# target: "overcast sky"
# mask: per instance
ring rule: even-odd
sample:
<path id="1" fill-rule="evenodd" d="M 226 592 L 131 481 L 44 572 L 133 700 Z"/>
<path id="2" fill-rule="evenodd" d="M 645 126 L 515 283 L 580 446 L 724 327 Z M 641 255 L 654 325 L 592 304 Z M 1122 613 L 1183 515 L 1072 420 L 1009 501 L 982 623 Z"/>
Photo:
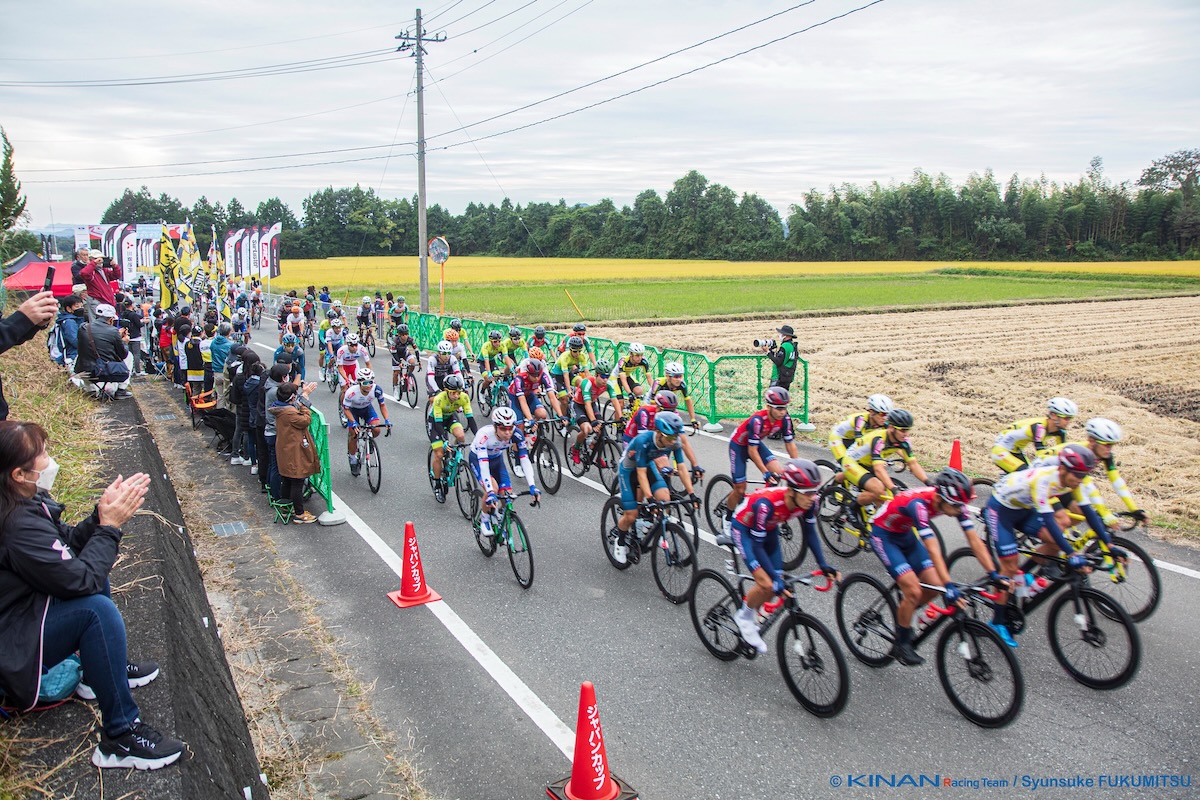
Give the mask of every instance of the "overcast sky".
<path id="1" fill-rule="evenodd" d="M 736 33 L 721 35 L 797 5 L 793 0 L 442 0 L 422 4 L 430 33 L 446 33 L 446 42 L 427 45 L 426 117 L 428 197 L 458 214 L 472 200 L 595 202 L 606 197 L 623 206 L 648 187 L 663 195 L 691 168 L 739 193 L 759 193 L 785 215 L 809 188 L 906 180 L 915 167 L 962 181 L 971 171 L 1075 181 L 1098 154 L 1113 181 L 1134 180 L 1151 160 L 1180 148 L 1200 147 L 1200 8 L 1196 0 L 887 0 L 773 44 L 766 43 L 860 7 L 870 0 L 818 0 Z M 277 194 L 300 216 L 302 197 L 323 186 L 370 186 L 389 198 L 416 192 L 415 60 L 391 52 L 395 34 L 412 29 L 416 6 L 371 0 L 179 3 L 0 0 L 0 121 L 12 141 L 33 224 L 94 222 L 126 186 L 170 193 L 190 206 L 200 194 L 225 203 L 234 195 L 248 207 Z M 129 80 L 312 62 L 374 51 L 382 53 L 350 67 L 234 80 L 110 87 L 11 86 L 13 82 Z M 561 114 L 569 116 L 473 143 L 470 141 Z M 578 113 L 570 112 L 664 80 L 668 82 Z M 478 125 L 474 124 L 564 92 L 571 93 Z M 674 80 L 668 79 L 755 47 L 748 53 Z M 637 66 L 714 37 L 718 39 L 643 67 Z M 330 153 L 323 152 L 392 144 L 397 147 Z"/>

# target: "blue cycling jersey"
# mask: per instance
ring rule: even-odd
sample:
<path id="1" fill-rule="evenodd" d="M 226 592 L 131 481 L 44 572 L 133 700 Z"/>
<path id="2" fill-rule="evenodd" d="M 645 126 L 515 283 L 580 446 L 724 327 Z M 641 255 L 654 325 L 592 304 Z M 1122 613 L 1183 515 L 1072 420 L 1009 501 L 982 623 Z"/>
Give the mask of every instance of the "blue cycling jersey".
<path id="1" fill-rule="evenodd" d="M 636 468 L 648 468 L 657 458 L 674 452 L 682 455 L 682 445 L 678 440 L 671 446 L 664 448 L 658 447 L 655 441 L 656 430 L 648 430 L 638 434 L 627 445 L 620 462 L 620 469 L 625 470 L 632 470 Z"/>

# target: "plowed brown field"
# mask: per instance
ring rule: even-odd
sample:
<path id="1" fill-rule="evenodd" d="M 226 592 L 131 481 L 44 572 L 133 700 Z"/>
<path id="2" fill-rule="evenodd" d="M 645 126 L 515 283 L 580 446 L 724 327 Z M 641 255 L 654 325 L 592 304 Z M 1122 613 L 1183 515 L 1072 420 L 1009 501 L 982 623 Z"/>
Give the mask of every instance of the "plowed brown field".
<path id="1" fill-rule="evenodd" d="M 830 425 L 865 406 L 866 395 L 882 391 L 917 417 L 912 441 L 922 463 L 935 466 L 946 463 L 952 439 L 961 438 L 966 471 L 980 475 L 996 475 L 988 454 L 996 434 L 1015 419 L 1040 415 L 1049 396 L 1063 395 L 1076 400 L 1081 412 L 1074 431 L 1083 439 L 1082 422 L 1092 416 L 1107 416 L 1122 425 L 1125 440 L 1116 448 L 1119 465 L 1135 496 L 1159 523 L 1182 533 L 1200 534 L 1200 297 L 901 313 L 867 314 L 789 320 L 799 333 L 800 353 L 810 363 L 811 417 L 823 442 Z M 647 343 L 714 354 L 751 353 L 751 338 L 774 335 L 769 324 L 749 322 L 697 323 L 659 327 L 590 329 L 594 335 L 628 341 L 641 337 Z"/>

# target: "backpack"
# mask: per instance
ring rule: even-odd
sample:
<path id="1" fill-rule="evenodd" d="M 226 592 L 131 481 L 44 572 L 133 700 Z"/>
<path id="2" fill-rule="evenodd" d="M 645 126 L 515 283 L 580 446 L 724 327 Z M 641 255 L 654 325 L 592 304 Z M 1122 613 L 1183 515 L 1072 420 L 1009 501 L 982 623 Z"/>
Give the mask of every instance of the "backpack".
<path id="1" fill-rule="evenodd" d="M 65 342 L 63 337 L 61 320 L 57 320 L 48 333 L 46 344 L 49 356 L 54 363 L 61 365 L 65 365 Z"/>

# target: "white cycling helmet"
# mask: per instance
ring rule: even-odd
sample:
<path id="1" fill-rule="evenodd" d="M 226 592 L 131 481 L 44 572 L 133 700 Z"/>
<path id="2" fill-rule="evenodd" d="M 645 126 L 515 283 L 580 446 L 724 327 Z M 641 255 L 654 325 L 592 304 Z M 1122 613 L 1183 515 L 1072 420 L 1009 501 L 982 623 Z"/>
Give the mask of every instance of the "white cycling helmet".
<path id="1" fill-rule="evenodd" d="M 363 369 L 356 374 L 356 381 L 361 384 L 368 385 L 374 383 L 375 377 L 373 371 L 370 369 Z"/>
<path id="2" fill-rule="evenodd" d="M 891 398 L 883 394 L 873 394 L 868 399 L 868 408 L 871 412 L 887 414 L 894 410 L 894 404 Z"/>
<path id="3" fill-rule="evenodd" d="M 238 309 L 237 314 L 238 317 L 244 319 L 247 315 L 247 313 L 245 309 Z"/>
<path id="4" fill-rule="evenodd" d="M 1086 421 L 1085 430 L 1088 436 L 1098 442 L 1108 444 L 1114 444 L 1121 441 L 1122 433 L 1118 424 L 1106 418 L 1093 418 Z"/>
<path id="5" fill-rule="evenodd" d="M 366 305 L 371 303 L 371 298 L 368 296 L 363 296 L 362 299 L 362 304 Z"/>
<path id="6" fill-rule="evenodd" d="M 1047 407 L 1049 412 L 1061 417 L 1074 418 L 1078 413 L 1078 408 L 1075 402 L 1065 397 L 1055 397 L 1048 401 Z"/>
<path id="7" fill-rule="evenodd" d="M 643 344 L 635 342 L 630 344 L 629 349 L 629 354 L 642 354 L 645 352 L 645 348 Z"/>
<path id="8" fill-rule="evenodd" d="M 343 327 L 343 321 L 338 317 L 334 317 L 330 322 L 331 329 L 335 329 Z"/>
<path id="9" fill-rule="evenodd" d="M 517 421 L 516 415 L 512 408 L 505 406 L 499 406 L 493 410 L 491 417 L 492 423 L 507 426 L 514 426 Z"/>
<path id="10" fill-rule="evenodd" d="M 339 299 L 334 299 L 332 302 L 332 306 L 336 308 L 340 308 L 343 304 L 341 300 Z"/>
<path id="11" fill-rule="evenodd" d="M 450 355 L 453 351 L 454 347 L 449 341 L 443 340 L 437 344 L 436 350 L 438 354 Z"/>
<path id="12" fill-rule="evenodd" d="M 664 365 L 664 374 L 669 377 L 683 377 L 684 373 L 684 368 L 682 364 L 678 362 L 670 362 Z"/>
<path id="13" fill-rule="evenodd" d="M 359 344 L 359 336 L 355 333 L 348 333 L 345 338 L 345 343 L 348 345 L 355 345 Z"/>

